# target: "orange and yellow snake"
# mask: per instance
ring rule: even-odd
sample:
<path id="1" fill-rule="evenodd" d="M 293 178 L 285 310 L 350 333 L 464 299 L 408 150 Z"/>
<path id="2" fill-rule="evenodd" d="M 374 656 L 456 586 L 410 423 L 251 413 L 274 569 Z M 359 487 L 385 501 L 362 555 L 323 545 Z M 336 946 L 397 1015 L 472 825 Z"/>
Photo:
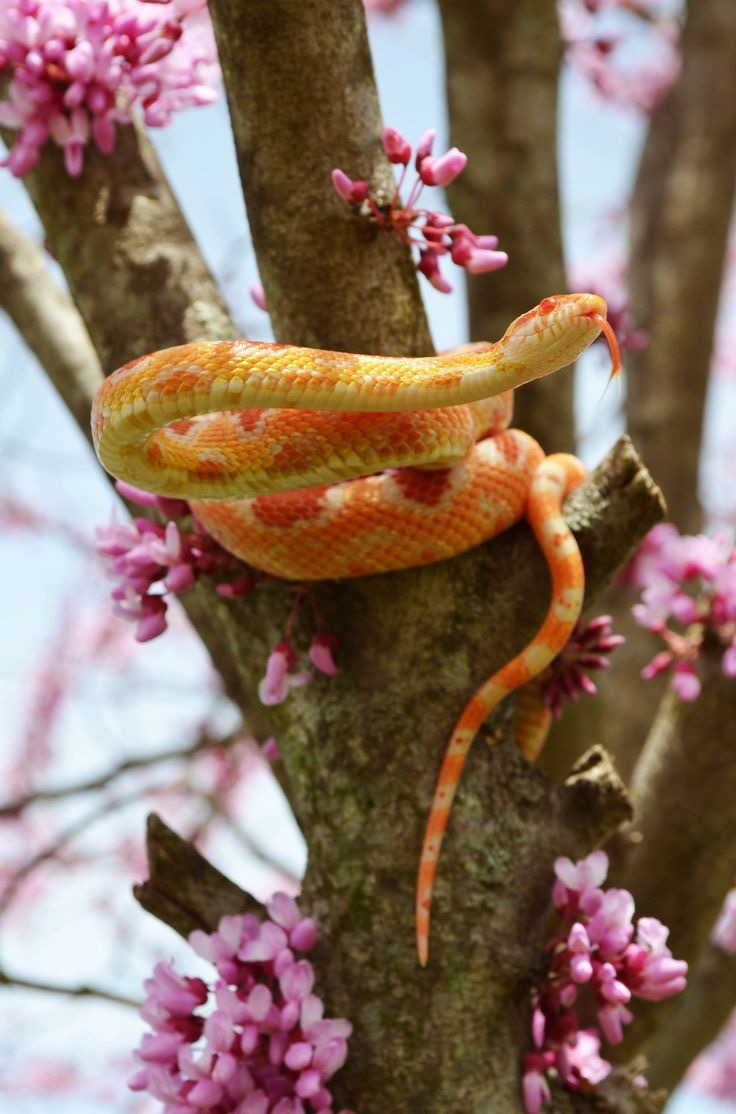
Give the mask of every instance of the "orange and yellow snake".
<path id="1" fill-rule="evenodd" d="M 562 500 L 583 479 L 583 467 L 573 456 L 549 456 L 525 433 L 509 429 L 513 388 L 569 365 L 604 330 L 618 362 L 604 300 L 590 293 L 551 296 L 513 322 L 499 342 L 475 344 L 435 357 L 411 358 L 359 355 L 243 340 L 193 343 L 142 356 L 113 373 L 99 389 L 91 416 L 95 444 L 101 462 L 115 477 L 157 494 L 187 499 L 196 518 L 224 547 L 256 568 L 287 579 L 312 580 L 350 577 L 432 563 L 472 548 L 527 516 L 553 576 L 551 600 L 546 620 L 530 644 L 479 689 L 459 718 L 442 762 L 421 854 L 416 903 L 417 945 L 421 964 L 427 962 L 431 895 L 441 843 L 463 764 L 480 724 L 503 697 L 540 673 L 565 644 L 582 605 L 583 569 L 576 543 L 562 516 Z M 521 740 L 530 756 L 537 743 Z"/>

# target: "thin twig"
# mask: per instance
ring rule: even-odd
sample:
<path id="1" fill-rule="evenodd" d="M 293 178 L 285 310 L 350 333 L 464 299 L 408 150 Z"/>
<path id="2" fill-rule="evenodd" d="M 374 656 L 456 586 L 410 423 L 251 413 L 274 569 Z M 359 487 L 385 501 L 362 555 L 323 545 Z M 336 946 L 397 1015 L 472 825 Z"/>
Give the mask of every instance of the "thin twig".
<path id="1" fill-rule="evenodd" d="M 186 760 L 208 749 L 226 749 L 242 738 L 243 733 L 241 729 L 215 740 L 206 734 L 197 738 L 190 746 L 183 748 L 173 747 L 147 755 L 142 755 L 125 759 L 99 776 L 65 786 L 34 790 L 0 806 L 0 818 L 17 815 L 30 805 L 43 801 L 53 801 L 103 789 L 118 778 L 130 772 L 169 761 Z"/>
<path id="2" fill-rule="evenodd" d="M 77 998 L 94 998 L 138 1009 L 141 1001 L 102 988 L 88 985 L 66 986 L 18 977 L 0 970 L 0 985 L 20 988 Z"/>
<path id="3" fill-rule="evenodd" d="M 106 800 L 97 808 L 63 830 L 56 839 L 26 861 L 18 870 L 8 884 L 0 899 L 0 915 L 5 912 L 11 903 L 24 879 L 45 862 L 54 858 L 64 847 L 94 824 L 107 817 L 110 813 L 131 803 L 140 801 L 141 796 L 163 791 L 170 786 L 160 784 L 142 788 L 138 786 L 125 794 L 111 800 Z"/>

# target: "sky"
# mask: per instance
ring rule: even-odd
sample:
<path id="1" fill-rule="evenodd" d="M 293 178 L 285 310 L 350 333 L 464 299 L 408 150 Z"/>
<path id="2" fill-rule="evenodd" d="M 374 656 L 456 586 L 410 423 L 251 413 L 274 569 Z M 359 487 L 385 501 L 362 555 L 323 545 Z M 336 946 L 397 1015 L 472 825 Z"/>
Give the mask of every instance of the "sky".
<path id="1" fill-rule="evenodd" d="M 136 697 L 123 705 L 114 678 L 95 674 L 62 718 L 60 746 L 65 756 L 64 777 L 71 779 L 104 770 L 111 760 L 160 747 L 185 734 L 212 705 L 206 658 L 196 639 L 183 632 L 143 647 L 127 642 Z M 91 535 L 96 525 L 110 521 L 114 501 L 89 449 L 32 358 L 7 322 L 0 319 L 0 381 L 8 398 L 0 413 L 0 450 L 4 482 L 21 498 Z M 164 165 L 211 269 L 223 279 L 234 315 L 249 337 L 269 339 L 268 321 L 246 295 L 257 278 L 223 102 L 183 113 L 169 129 L 152 134 Z M 64 607 L 84 608 L 102 600 L 107 588 L 100 570 L 53 538 L 40 542 L 21 534 L 0 539 L 0 566 L 8 591 L 3 610 L 4 648 L 0 654 L 0 717 L 7 740 L 23 730 L 30 677 L 40 656 L 52 645 Z M 568 260 L 593 259 L 632 179 L 643 123 L 634 113 L 611 111 L 580 94 L 579 80 L 570 77 L 562 87 L 560 165 Z M 373 22 L 372 39 L 384 120 L 415 142 L 428 127 L 438 128 L 437 150 L 447 145 L 440 39 L 434 6 L 429 0 L 417 0 L 397 20 Z M 38 914 L 19 915 L 0 938 L 4 962 L 14 969 L 51 977 L 62 968 L 71 981 L 90 970 L 110 985 L 130 985 L 145 974 L 139 959 L 123 962 L 94 920 L 78 923 L 76 895 L 68 893 Z M 88 1058 L 130 1048 L 141 1029 L 131 1012 L 109 1005 L 72 1005 L 37 996 L 16 1011 L 17 1027 L 2 1055 L 23 1064 L 22 1051 Z M 621 396 L 612 390 L 600 399 L 605 372 L 594 354 L 586 363 L 576 385 L 582 456 L 593 464 L 620 432 Z M 303 868 L 304 846 L 282 803 L 263 778 L 247 802 L 254 833 L 276 829 L 281 850 L 296 874 Z M 467 340 L 461 272 L 451 276 L 457 292 L 448 298 L 422 283 L 437 348 L 445 348 Z M 12 1093 L 0 1095 L 0 1114 L 94 1114 L 111 1108 L 109 1095 L 86 1104 Z M 710 405 L 711 458 L 707 468 L 718 470 L 719 453 L 727 452 L 736 408 L 733 379 L 722 377 Z M 37 235 L 37 222 L 20 183 L 0 172 L 0 202 L 26 233 Z M 223 868 L 256 892 L 265 882 L 256 863 L 235 846 L 224 849 Z M 673 1099 L 667 1114 L 715 1114 L 736 1109 L 688 1093 Z M 177 948 L 166 928 L 146 923 L 147 947 L 165 954 Z"/>

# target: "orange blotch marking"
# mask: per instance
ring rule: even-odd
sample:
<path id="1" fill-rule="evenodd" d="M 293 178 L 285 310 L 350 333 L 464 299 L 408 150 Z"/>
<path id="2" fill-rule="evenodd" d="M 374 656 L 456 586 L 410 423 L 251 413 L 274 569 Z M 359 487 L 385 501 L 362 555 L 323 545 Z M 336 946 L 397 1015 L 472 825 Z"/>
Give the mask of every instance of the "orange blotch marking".
<path id="1" fill-rule="evenodd" d="M 430 507 L 436 506 L 442 501 L 450 487 L 449 474 L 449 469 L 443 469 L 428 471 L 422 471 L 410 468 L 397 471 L 393 478 L 404 497 L 421 505 Z"/>
<path id="2" fill-rule="evenodd" d="M 321 487 L 292 491 L 257 497 L 251 501 L 250 506 L 253 515 L 262 525 L 282 528 L 291 526 L 321 517 L 325 510 L 324 494 L 329 484 Z"/>
<path id="3" fill-rule="evenodd" d="M 195 424 L 194 420 L 190 419 L 180 419 L 170 423 L 167 430 L 179 436 L 186 436 Z"/>
<path id="4" fill-rule="evenodd" d="M 196 465 L 192 470 L 192 476 L 199 479 L 211 479 L 219 476 L 228 470 L 228 463 L 210 459 L 196 459 Z"/>
<path id="5" fill-rule="evenodd" d="M 169 372 L 166 379 L 160 384 L 158 388 L 162 396 L 166 397 L 173 395 L 181 394 L 186 395 L 194 393 L 195 389 L 201 383 L 202 377 L 200 374 L 184 371 L 173 370 Z"/>
<path id="6" fill-rule="evenodd" d="M 154 439 L 148 441 L 146 448 L 146 455 L 148 463 L 154 467 L 162 467 L 165 462 L 164 453 L 159 443 Z"/>
<path id="7" fill-rule="evenodd" d="M 258 410 L 243 410 L 236 413 L 236 419 L 241 431 L 247 434 L 252 433 L 256 428 L 262 416 L 262 411 Z"/>
<path id="8" fill-rule="evenodd" d="M 519 459 L 520 453 L 520 444 L 518 438 L 509 433 L 500 432 L 496 436 L 496 444 L 505 459 L 508 463 L 514 464 Z"/>

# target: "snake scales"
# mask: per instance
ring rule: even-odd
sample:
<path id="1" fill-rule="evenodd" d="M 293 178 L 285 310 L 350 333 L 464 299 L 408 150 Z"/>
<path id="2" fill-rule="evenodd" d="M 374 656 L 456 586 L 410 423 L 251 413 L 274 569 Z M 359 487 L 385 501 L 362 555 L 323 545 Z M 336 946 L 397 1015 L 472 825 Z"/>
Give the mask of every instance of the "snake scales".
<path id="1" fill-rule="evenodd" d="M 91 414 L 94 442 L 102 464 L 116 477 L 158 494 L 188 499 L 196 519 L 228 550 L 260 570 L 293 580 L 314 580 L 356 576 L 436 562 L 480 544 L 527 515 L 553 576 L 551 601 L 545 622 L 530 644 L 479 689 L 460 716 L 443 759 L 420 860 L 416 910 L 418 953 L 423 965 L 427 961 L 431 895 L 440 848 L 456 787 L 472 740 L 484 719 L 500 700 L 544 669 L 568 638 L 582 605 L 583 571 L 577 547 L 560 511 L 565 496 L 583 477 L 582 464 L 563 453 L 545 459 L 542 449 L 524 432 L 508 429 L 512 388 L 565 367 L 605 330 L 617 367 L 617 355 L 603 300 L 589 293 L 553 296 L 515 320 L 496 344 L 474 344 L 437 357 L 413 358 L 367 356 L 248 341 L 193 343 L 139 357 L 111 375 L 100 388 Z M 522 744 L 530 755 L 537 745 L 532 730 Z"/>

